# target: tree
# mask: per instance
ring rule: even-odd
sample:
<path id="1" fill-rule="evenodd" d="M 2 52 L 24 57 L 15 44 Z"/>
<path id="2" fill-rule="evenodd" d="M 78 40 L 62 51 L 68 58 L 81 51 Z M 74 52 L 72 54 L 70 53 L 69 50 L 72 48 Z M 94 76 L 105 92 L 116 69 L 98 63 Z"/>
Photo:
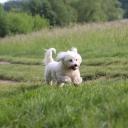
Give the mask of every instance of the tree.
<path id="1" fill-rule="evenodd" d="M 4 37 L 6 35 L 10 33 L 9 28 L 9 22 L 7 18 L 6 19 L 6 14 L 4 10 L 2 5 L 0 5 L 0 37 Z"/>
<path id="2" fill-rule="evenodd" d="M 22 11 L 22 6 L 23 2 L 20 0 L 21 1 L 17 0 L 10 0 L 12 1 L 5 2 L 4 7 L 5 10 L 8 11 L 15 10 L 19 12 Z"/>
<path id="3" fill-rule="evenodd" d="M 123 10 L 121 9 L 121 5 L 119 1 L 117 0 L 108 0 L 104 2 L 103 3 L 103 9 L 105 14 L 106 14 L 108 22 L 109 21 L 117 19 L 122 19 L 123 17 Z"/>
<path id="4" fill-rule="evenodd" d="M 69 25 L 70 23 L 79 22 L 90 22 L 105 21 L 109 21 L 113 20 L 120 19 L 123 17 L 123 10 L 121 9 L 121 5 L 119 1 L 119 0 L 118 0 L 23 0 L 18 3 L 17 1 L 16 3 L 12 1 L 5 5 L 10 5 L 9 8 L 13 7 L 19 12 L 26 12 L 33 16 L 38 15 L 39 15 L 43 18 L 44 18 L 48 19 L 49 23 L 53 26 L 57 25 L 62 26 Z M 125 12 L 125 16 L 127 16 L 127 12 Z M 23 6 L 21 6 L 17 5 L 19 4 Z M 124 0 L 120 0 L 121 1 L 126 1 Z"/>
<path id="5" fill-rule="evenodd" d="M 33 27 L 34 25 L 32 16 L 28 15 L 27 13 L 23 13 L 9 12 L 6 16 L 6 17 L 9 21 L 8 25 L 9 23 L 9 29 L 11 33 L 12 34 L 23 33 L 27 33 L 32 31 L 33 29 Z"/>
<path id="6" fill-rule="evenodd" d="M 117 1 L 119 0 L 105 0 L 107 1 L 101 0 L 81 0 L 77 1 L 74 5 L 74 6 L 77 10 L 78 14 L 78 21 L 80 22 L 99 21 L 104 21 L 118 19 L 122 18 L 122 13 L 123 15 L 120 5 L 121 4 Z"/>
<path id="7" fill-rule="evenodd" d="M 118 0 L 121 2 L 121 6 L 124 10 L 124 18 L 128 18 L 128 0 Z"/>
<path id="8" fill-rule="evenodd" d="M 73 9 L 70 5 L 66 4 L 64 0 L 58 0 L 60 1 L 56 0 L 49 0 L 49 1 L 51 4 L 51 6 L 56 15 L 56 23 L 61 26 L 67 25 L 71 23 L 76 21 L 77 19 L 77 14 L 74 8 Z"/>
<path id="9" fill-rule="evenodd" d="M 33 16 L 38 14 L 39 15 L 48 19 L 50 23 L 50 25 L 58 25 L 63 26 L 71 23 L 72 22 L 76 21 L 77 19 L 77 15 L 75 14 L 77 14 L 74 8 L 73 8 L 68 4 L 66 4 L 64 0 L 28 0 L 27 7 L 26 5 L 26 10 L 32 14 Z"/>

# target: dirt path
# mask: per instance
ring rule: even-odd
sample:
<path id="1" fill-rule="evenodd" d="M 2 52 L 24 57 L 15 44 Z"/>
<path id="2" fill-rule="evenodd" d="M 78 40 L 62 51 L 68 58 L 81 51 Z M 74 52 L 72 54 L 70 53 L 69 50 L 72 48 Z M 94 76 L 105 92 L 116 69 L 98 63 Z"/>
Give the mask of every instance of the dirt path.
<path id="1" fill-rule="evenodd" d="M 0 84 L 17 84 L 17 82 L 16 81 L 6 80 L 0 80 Z"/>
<path id="2" fill-rule="evenodd" d="M 4 61 L 0 61 L 1 66 L 3 63 L 3 65 L 6 64 L 12 64 L 10 62 Z"/>

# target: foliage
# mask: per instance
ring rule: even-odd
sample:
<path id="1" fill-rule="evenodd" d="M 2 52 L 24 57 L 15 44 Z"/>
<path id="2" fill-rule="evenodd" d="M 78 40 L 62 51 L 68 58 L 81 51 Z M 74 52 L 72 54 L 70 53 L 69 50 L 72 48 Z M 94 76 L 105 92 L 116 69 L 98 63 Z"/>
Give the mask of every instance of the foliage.
<path id="1" fill-rule="evenodd" d="M 124 10 L 124 18 L 128 18 L 128 1 L 126 0 L 119 0 L 121 3 L 122 7 Z"/>
<path id="2" fill-rule="evenodd" d="M 3 8 L 1 4 L 0 7 L 0 37 L 4 37 L 5 35 L 9 34 L 10 29 L 9 31 L 9 24 L 8 26 L 9 22 L 9 21 L 6 17 L 6 13 L 5 13 Z"/>
<path id="3" fill-rule="evenodd" d="M 48 20 L 46 20 L 46 19 L 39 16 L 40 15 L 35 15 L 33 18 L 33 24 L 34 22 L 33 30 L 36 31 L 41 29 L 42 28 L 47 28 L 49 25 Z"/>
<path id="4" fill-rule="evenodd" d="M 63 0 L 58 0 L 60 1 L 56 0 L 49 0 L 51 4 L 52 8 L 56 15 L 56 24 L 62 26 L 67 25 L 75 21 L 77 20 L 75 19 L 77 19 L 75 10 L 70 6 L 66 4 L 65 4 Z"/>
<path id="5" fill-rule="evenodd" d="M 30 0 L 26 3 L 25 7 L 22 7 L 26 9 L 25 10 L 33 15 L 33 16 L 38 15 L 39 15 L 48 19 L 51 25 L 57 24 L 56 23 L 56 18 L 55 20 L 56 16 L 55 14 L 52 10 L 51 5 L 47 0 L 40 1 L 42 0 Z"/>
<path id="6" fill-rule="evenodd" d="M 76 16 L 75 12 L 76 13 L 74 9 L 70 6 L 66 4 L 65 4 L 63 0 L 42 0 L 44 1 L 40 0 L 31 0 L 27 2 L 28 6 L 26 6 L 26 10 L 32 14 L 33 15 L 37 15 L 37 14 L 46 18 L 49 20 L 50 24 L 54 26 L 54 25 L 58 25 L 63 26 L 69 24 L 74 21 L 76 20 Z"/>
<path id="7" fill-rule="evenodd" d="M 3 15 L 4 11 L 3 7 L 0 3 L 0 17 Z"/>
<path id="8" fill-rule="evenodd" d="M 6 11 L 15 10 L 19 12 L 22 10 L 22 5 L 23 7 L 22 3 L 23 4 L 22 0 L 13 0 L 15 1 L 11 0 L 4 3 L 4 8 Z"/>
<path id="9" fill-rule="evenodd" d="M 122 7 L 120 3 L 118 0 L 106 0 L 108 1 L 100 0 L 94 0 L 96 1 L 90 0 L 69 0 L 71 1 L 65 0 L 24 0 L 20 1 L 10 1 L 5 3 L 4 8 L 6 11 L 6 13 L 3 9 L 1 5 L 0 10 L 0 36 L 3 37 L 7 35 L 10 35 L 20 33 L 26 33 L 39 30 L 39 29 L 44 28 L 50 26 L 48 25 L 55 26 L 57 25 L 62 26 L 69 25 L 73 23 L 86 22 L 111 21 L 117 19 L 122 19 L 124 13 L 125 17 L 127 17 L 127 11 L 123 12 L 124 11 L 120 8 L 125 6 L 124 5 L 123 3 Z M 125 1 L 121 0 L 120 1 L 124 3 L 124 2 Z"/>
<path id="10" fill-rule="evenodd" d="M 75 8 L 77 9 L 78 15 L 78 21 L 82 22 L 99 21 L 107 21 L 117 19 L 121 19 L 122 17 L 122 10 L 121 10 L 119 2 L 116 0 L 106 0 L 108 1 L 100 0 L 88 0 L 90 1 L 86 0 L 80 0 L 74 4 Z"/>
<path id="11" fill-rule="evenodd" d="M 21 33 L 25 33 L 33 31 L 32 30 L 33 25 L 33 21 L 32 17 L 28 15 L 25 13 L 19 13 L 9 12 L 7 15 L 7 19 L 9 19 L 9 28 L 12 34 Z"/>
<path id="12" fill-rule="evenodd" d="M 76 21 L 84 22 L 87 21 L 104 21 L 118 19 L 122 18 L 122 12 L 119 1 L 117 0 L 110 0 L 106 1 L 102 0 L 94 0 L 96 1 L 91 0 L 87 0 L 69 1 L 69 2 L 65 0 L 45 0 L 45 3 L 49 3 L 47 4 L 51 6 L 49 8 L 54 15 L 53 15 L 57 25 L 62 25 L 69 24 Z M 42 2 L 41 0 L 35 1 L 37 0 L 29 0 L 34 2 L 36 3 L 34 5 L 33 3 L 33 8 L 36 8 L 36 6 L 34 6 L 38 4 L 38 10 L 42 10 L 46 7 L 43 7 L 43 6 L 39 8 L 42 4 L 41 2 Z M 42 13 L 45 17 L 45 13 L 43 10 Z M 31 11 L 32 13 L 34 12 L 32 11 Z M 51 19 L 48 20 L 51 21 Z M 32 3 L 31 1 L 30 4 Z M 35 12 L 37 13 L 36 10 Z M 48 18 L 47 16 L 46 18 Z M 74 5 L 76 6 L 73 6 Z"/>
<path id="13" fill-rule="evenodd" d="M 68 25 L 75 22 L 82 22 L 107 21 L 118 19 L 121 19 L 123 15 L 123 12 L 121 8 L 120 2 L 117 0 L 106 0 L 108 1 L 100 0 L 73 0 L 67 1 L 69 0 L 27 0 L 23 0 L 22 4 L 20 2 L 20 6 L 21 4 L 24 11 L 24 7 L 25 9 L 25 10 L 33 15 L 38 15 L 43 16 L 43 17 L 48 19 L 50 23 L 50 25 L 58 25 L 63 26 Z M 14 2 L 15 4 L 15 1 Z"/>
<path id="14" fill-rule="evenodd" d="M 3 11 L 4 12 L 0 11 L 5 14 L 1 14 L 0 19 L 0 36 L 3 37 L 7 35 L 10 35 L 20 33 L 18 34 L 22 33 L 26 33 L 39 30 L 42 28 L 48 27 L 49 25 L 47 20 L 43 18 L 39 17 L 41 16 L 37 16 L 31 17 L 33 16 L 26 14 L 28 13 L 21 13 L 13 12 L 9 12 L 7 13 Z"/>
<path id="15" fill-rule="evenodd" d="M 107 20 L 110 21 L 116 19 L 122 19 L 123 15 L 123 10 L 121 9 L 121 5 L 119 1 L 115 0 L 107 0 L 105 5 L 103 7 L 105 12 L 107 16 Z"/>

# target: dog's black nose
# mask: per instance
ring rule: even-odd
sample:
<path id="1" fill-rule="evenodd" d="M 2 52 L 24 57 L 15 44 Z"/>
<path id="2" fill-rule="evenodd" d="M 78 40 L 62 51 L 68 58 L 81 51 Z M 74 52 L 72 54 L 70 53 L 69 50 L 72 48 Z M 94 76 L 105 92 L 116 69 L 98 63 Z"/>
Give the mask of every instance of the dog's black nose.
<path id="1" fill-rule="evenodd" d="M 77 64 L 73 65 L 76 67 L 77 67 Z"/>

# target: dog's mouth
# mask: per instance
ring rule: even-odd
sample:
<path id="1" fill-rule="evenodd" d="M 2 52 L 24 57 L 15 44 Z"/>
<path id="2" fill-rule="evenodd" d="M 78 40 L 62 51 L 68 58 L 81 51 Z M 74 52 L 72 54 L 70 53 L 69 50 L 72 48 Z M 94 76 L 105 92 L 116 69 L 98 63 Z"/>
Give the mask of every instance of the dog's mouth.
<path id="1" fill-rule="evenodd" d="M 69 67 L 70 69 L 74 70 L 78 69 L 78 66 L 73 66 Z"/>

